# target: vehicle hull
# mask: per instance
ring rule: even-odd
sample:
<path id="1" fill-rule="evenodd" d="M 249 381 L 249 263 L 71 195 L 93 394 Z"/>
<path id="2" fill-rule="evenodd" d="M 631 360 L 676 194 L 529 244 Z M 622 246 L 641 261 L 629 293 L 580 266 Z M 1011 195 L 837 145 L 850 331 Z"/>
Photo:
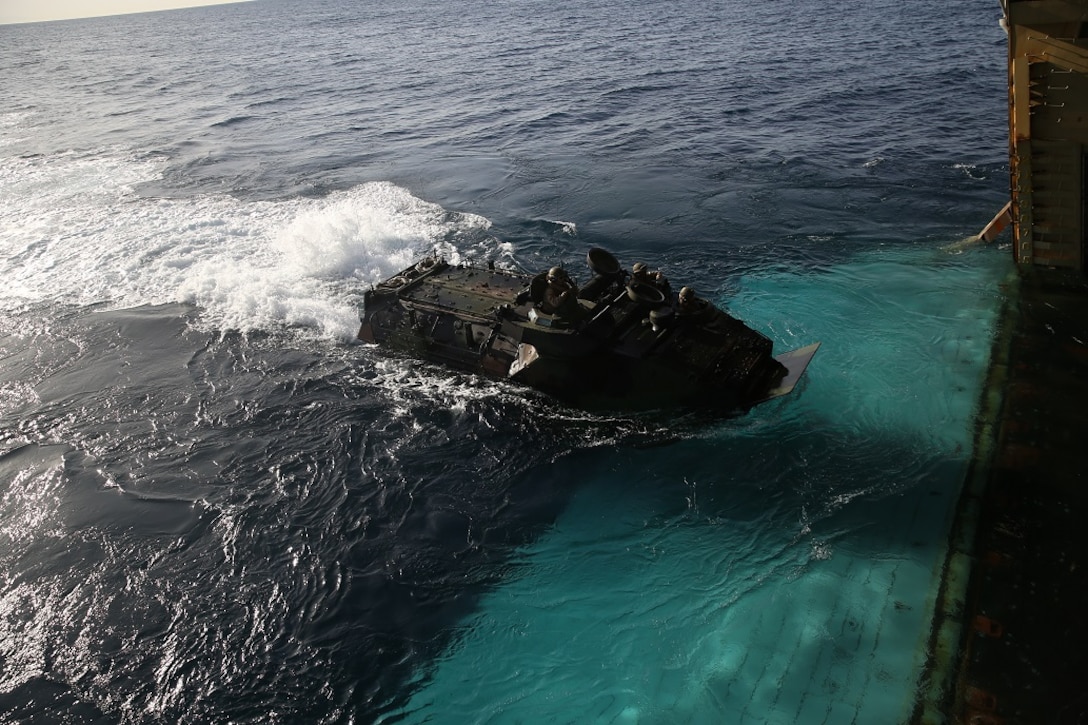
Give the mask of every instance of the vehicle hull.
<path id="1" fill-rule="evenodd" d="M 643 410 L 679 408 L 710 408 L 724 412 L 737 412 L 792 391 L 819 344 L 774 358 L 771 340 L 703 299 L 683 306 L 668 290 L 633 280 L 605 250 L 593 249 L 588 258 L 595 277 L 579 291 L 562 315 L 547 313 L 545 277 L 506 270 L 451 264 L 431 256 L 375 286 L 365 294 L 359 339 L 449 367 L 527 385 L 574 405 L 588 409 Z"/>

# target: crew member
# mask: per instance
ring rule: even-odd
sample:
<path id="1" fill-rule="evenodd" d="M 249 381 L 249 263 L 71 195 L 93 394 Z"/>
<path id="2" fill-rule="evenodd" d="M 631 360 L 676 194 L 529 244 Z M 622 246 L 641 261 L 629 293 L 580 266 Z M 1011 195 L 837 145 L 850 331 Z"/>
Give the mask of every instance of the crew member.
<path id="1" fill-rule="evenodd" d="M 696 312 L 702 307 L 701 300 L 697 297 L 693 288 L 686 286 L 680 290 L 678 297 L 679 312 L 684 313 L 692 313 Z"/>
<path id="2" fill-rule="evenodd" d="M 669 288 L 669 284 L 664 274 L 658 270 L 651 270 L 644 262 L 636 262 L 632 267 L 632 279 L 637 282 L 651 285 L 667 293 Z"/>
<path id="3" fill-rule="evenodd" d="M 547 276 L 547 285 L 544 291 L 541 310 L 547 314 L 553 314 L 568 317 L 574 317 L 579 310 L 577 299 L 578 289 L 567 273 L 562 267 L 556 266 L 549 270 Z"/>

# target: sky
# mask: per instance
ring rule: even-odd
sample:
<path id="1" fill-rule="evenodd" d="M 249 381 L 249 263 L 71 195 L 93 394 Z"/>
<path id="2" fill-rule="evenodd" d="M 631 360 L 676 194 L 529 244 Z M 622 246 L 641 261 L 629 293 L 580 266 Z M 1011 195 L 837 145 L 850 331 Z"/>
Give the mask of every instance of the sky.
<path id="1" fill-rule="evenodd" d="M 0 24 L 44 21 L 154 11 L 207 5 L 222 4 L 238 0 L 0 0 Z"/>

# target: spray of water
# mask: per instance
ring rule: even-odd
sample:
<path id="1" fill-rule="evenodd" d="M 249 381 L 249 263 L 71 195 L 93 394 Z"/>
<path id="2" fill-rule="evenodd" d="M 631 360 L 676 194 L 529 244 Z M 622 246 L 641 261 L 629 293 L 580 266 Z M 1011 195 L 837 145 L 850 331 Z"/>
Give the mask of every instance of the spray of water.
<path id="1" fill-rule="evenodd" d="M 357 328 L 356 303 L 364 289 L 436 247 L 455 262 L 460 257 L 457 240 L 488 229 L 488 220 L 474 215 L 451 213 L 390 183 L 367 183 L 317 199 L 291 199 L 283 201 L 245 201 L 226 195 L 179 199 L 143 198 L 136 190 L 139 184 L 160 179 L 165 162 L 122 155 L 70 155 L 0 160 L 0 196 L 10 201 L 0 208 L 0 271 L 7 282 L 0 291 L 0 307 L 9 311 L 29 303 L 106 304 L 117 308 L 182 301 L 202 308 L 201 323 L 216 329 L 252 330 L 296 325 L 328 339 L 351 339 Z"/>

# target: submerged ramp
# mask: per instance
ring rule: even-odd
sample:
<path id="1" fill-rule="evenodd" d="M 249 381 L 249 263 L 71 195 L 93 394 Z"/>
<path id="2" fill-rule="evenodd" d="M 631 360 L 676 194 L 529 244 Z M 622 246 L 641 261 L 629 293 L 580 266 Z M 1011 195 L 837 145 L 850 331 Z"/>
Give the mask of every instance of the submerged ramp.
<path id="1" fill-rule="evenodd" d="M 1088 656 L 1088 415 L 1088 282 L 1075 272 L 1023 266 L 1011 288 L 983 402 L 972 472 L 966 483 L 947 563 L 931 648 L 927 702 L 916 711 L 914 722 L 935 722 L 951 715 L 952 721 L 993 723 L 1082 722 L 1088 717 L 1088 696 L 1082 684 Z"/>

